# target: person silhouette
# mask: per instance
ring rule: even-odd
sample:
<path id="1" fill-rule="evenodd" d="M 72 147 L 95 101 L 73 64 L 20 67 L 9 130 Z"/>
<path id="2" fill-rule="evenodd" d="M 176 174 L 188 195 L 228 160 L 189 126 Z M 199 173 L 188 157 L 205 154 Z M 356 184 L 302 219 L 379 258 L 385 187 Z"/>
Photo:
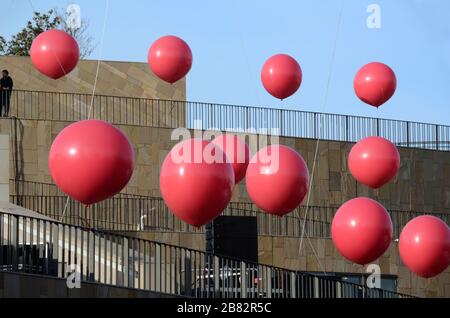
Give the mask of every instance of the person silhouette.
<path id="1" fill-rule="evenodd" d="M 3 70 L 2 73 L 2 77 L 0 80 L 0 116 L 7 117 L 9 116 L 10 101 L 12 89 L 13 89 L 13 81 L 9 74 L 8 70 Z"/>

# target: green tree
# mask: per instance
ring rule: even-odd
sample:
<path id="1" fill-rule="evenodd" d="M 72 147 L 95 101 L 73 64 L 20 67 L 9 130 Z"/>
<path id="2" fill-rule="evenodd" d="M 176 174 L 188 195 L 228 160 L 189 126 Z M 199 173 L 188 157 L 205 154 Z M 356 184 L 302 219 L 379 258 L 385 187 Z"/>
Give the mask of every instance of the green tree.
<path id="1" fill-rule="evenodd" d="M 6 41 L 5 41 L 4 37 L 0 36 L 0 54 L 4 54 L 6 45 Z"/>
<path id="2" fill-rule="evenodd" d="M 28 56 L 33 40 L 41 33 L 48 30 L 55 29 L 63 30 L 72 35 L 76 39 L 80 49 L 80 57 L 83 58 L 91 54 L 95 47 L 91 36 L 87 33 L 89 22 L 82 18 L 80 28 L 72 29 L 67 22 L 67 14 L 59 14 L 55 8 L 45 13 L 35 12 L 34 11 L 32 21 L 28 21 L 26 27 L 15 35 L 8 41 L 0 36 L 0 53 L 8 55 L 23 56 Z"/>
<path id="3" fill-rule="evenodd" d="M 54 10 L 50 10 L 46 13 L 42 14 L 38 12 L 34 12 L 34 17 L 33 15 L 32 21 L 28 21 L 26 27 L 16 34 L 12 36 L 11 40 L 7 42 L 6 49 L 5 51 L 6 55 L 27 56 L 29 55 L 29 51 L 33 40 L 41 33 L 50 29 L 54 29 L 61 24 L 61 18 L 56 15 Z"/>

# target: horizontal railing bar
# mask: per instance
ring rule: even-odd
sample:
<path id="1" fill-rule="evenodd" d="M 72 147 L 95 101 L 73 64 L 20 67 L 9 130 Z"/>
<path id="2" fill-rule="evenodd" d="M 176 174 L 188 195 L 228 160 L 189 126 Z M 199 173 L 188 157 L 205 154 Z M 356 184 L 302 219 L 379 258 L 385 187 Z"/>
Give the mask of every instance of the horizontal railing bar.
<path id="1" fill-rule="evenodd" d="M 140 97 L 136 97 L 113 95 L 109 95 L 95 94 L 95 97 L 112 98 L 135 100 L 142 100 L 155 102 L 172 103 L 193 104 L 213 106 L 233 107 L 238 108 L 261 110 L 273 110 L 277 111 L 302 113 L 309 114 L 324 115 L 354 118 L 361 119 L 365 119 L 394 122 L 403 123 L 419 124 L 450 128 L 450 125 L 436 124 L 427 122 L 407 121 L 398 119 L 370 117 L 366 116 L 345 114 L 341 114 L 322 112 L 318 112 L 306 110 L 300 110 L 293 108 L 276 108 L 261 106 L 231 104 L 212 102 L 191 101 L 164 99 L 157 99 Z M 17 92 L 51 94 L 59 94 L 64 95 L 92 97 L 91 94 L 84 93 L 62 92 L 56 92 L 33 90 L 15 90 Z"/>
<path id="2" fill-rule="evenodd" d="M 116 124 L 161 128 L 176 128 L 181 127 L 205 129 L 215 128 L 228 131 L 241 132 L 252 128 L 256 134 L 259 129 L 280 129 L 275 134 L 287 137 L 314 139 L 318 138 L 330 141 L 355 142 L 362 138 L 372 135 L 377 135 L 390 139 L 395 145 L 433 150 L 450 151 L 450 126 L 393 119 L 383 119 L 351 115 L 326 113 L 289 109 L 174 100 L 119 96 L 95 95 L 93 101 L 93 118 L 106 120 Z M 11 96 L 11 118 L 59 121 L 76 121 L 86 118 L 91 96 L 83 93 L 51 92 L 20 90 L 14 90 Z M 194 120 L 202 120 L 202 127 L 196 127 Z"/>

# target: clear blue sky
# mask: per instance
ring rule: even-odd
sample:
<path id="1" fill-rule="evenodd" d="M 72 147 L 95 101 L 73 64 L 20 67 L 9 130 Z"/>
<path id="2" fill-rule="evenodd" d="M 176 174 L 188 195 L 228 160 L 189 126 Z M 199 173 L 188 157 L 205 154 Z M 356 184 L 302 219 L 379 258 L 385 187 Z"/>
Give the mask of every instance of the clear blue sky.
<path id="1" fill-rule="evenodd" d="M 155 39 L 166 34 L 178 35 L 188 42 L 194 54 L 194 63 L 187 79 L 187 95 L 189 100 L 265 106 L 338 113 L 450 124 L 449 108 L 450 92 L 450 0 L 345 0 L 342 23 L 338 38 L 327 105 L 323 104 L 337 23 L 342 0 L 274 0 L 270 1 L 256 0 L 206 0 L 200 1 L 172 0 L 111 0 L 101 56 L 100 45 L 106 0 L 78 0 L 83 16 L 90 21 L 90 32 L 99 44 L 90 59 L 101 59 L 145 62 L 148 48 Z M 352 83 L 355 72 L 364 64 L 373 61 L 381 61 L 391 66 L 396 73 L 398 82 L 397 91 L 393 98 L 378 110 L 362 103 L 354 95 Z M 299 61 L 303 71 L 303 84 L 295 95 L 281 102 L 267 94 L 260 83 L 260 70 L 265 59 L 276 53 L 288 53 Z M 31 5 L 40 12 L 55 7 L 64 8 L 69 2 L 45 0 L 3 0 L 2 5 L 2 17 L 0 23 L 0 34 L 8 37 L 21 29 L 32 14 Z M 374 3 L 381 6 L 381 29 L 369 29 L 366 24 L 368 5 Z"/>

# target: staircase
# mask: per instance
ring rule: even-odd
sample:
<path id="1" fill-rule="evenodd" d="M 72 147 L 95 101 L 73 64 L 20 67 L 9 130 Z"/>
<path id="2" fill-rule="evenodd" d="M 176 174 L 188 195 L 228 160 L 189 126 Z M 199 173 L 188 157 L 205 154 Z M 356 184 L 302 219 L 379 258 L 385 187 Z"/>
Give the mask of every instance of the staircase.
<path id="1" fill-rule="evenodd" d="M 66 279 L 75 269 L 79 274 L 82 281 L 138 289 L 187 297 L 256 298 L 361 298 L 402 298 L 411 296 L 335 280 L 323 276 L 315 275 L 209 254 L 200 251 L 78 226 L 71 225 L 52 220 L 0 212 L 0 270 L 8 272 L 30 273 Z"/>

